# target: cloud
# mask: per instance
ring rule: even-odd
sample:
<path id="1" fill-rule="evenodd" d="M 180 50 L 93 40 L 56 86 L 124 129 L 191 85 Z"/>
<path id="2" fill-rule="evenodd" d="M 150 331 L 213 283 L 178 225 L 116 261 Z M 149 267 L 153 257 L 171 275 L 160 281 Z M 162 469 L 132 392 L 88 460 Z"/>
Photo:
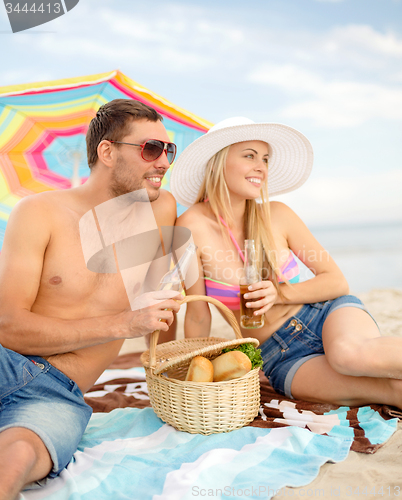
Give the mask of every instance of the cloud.
<path id="1" fill-rule="evenodd" d="M 278 65 L 266 63 L 258 69 L 249 74 L 248 78 L 251 82 L 255 83 L 273 85 L 280 87 L 288 92 L 315 93 L 323 86 L 323 81 L 318 75 L 303 69 L 293 64 Z"/>
<path id="2" fill-rule="evenodd" d="M 2 71 L 0 85 L 1 87 L 15 84 L 16 82 L 20 83 L 26 81 L 26 68 L 20 69 Z M 35 68 L 29 72 L 30 77 L 30 81 L 46 81 L 52 79 L 52 75 L 50 71 L 44 71 L 39 68 Z"/>
<path id="3" fill-rule="evenodd" d="M 373 118 L 397 120 L 401 117 L 401 91 L 398 85 L 401 80 L 402 39 L 392 32 L 382 33 L 368 25 L 337 26 L 328 30 L 312 30 L 277 28 L 271 26 L 269 30 L 259 20 L 251 22 L 240 18 L 236 10 L 224 13 L 218 6 L 207 8 L 201 4 L 157 3 L 150 16 L 149 7 L 140 3 L 133 8 L 131 3 L 123 1 L 114 7 L 92 0 L 88 0 L 66 16 L 52 22 L 57 34 L 21 34 L 13 39 L 15 60 L 20 60 L 21 72 L 2 79 L 6 84 L 45 78 L 36 75 L 38 67 L 47 73 L 46 78 L 60 78 L 66 74 L 89 73 L 117 67 L 147 85 L 172 80 L 190 85 L 192 80 L 197 92 L 208 92 L 207 85 L 216 96 L 225 95 L 221 105 L 231 109 L 239 103 L 238 95 L 241 90 L 247 103 L 252 101 L 253 85 L 267 86 L 276 91 L 271 93 L 269 105 L 274 112 L 285 119 L 307 118 L 319 126 L 332 127 L 349 127 L 359 125 Z M 63 64 L 53 64 L 54 59 L 63 57 Z M 179 96 L 190 92 L 187 88 Z"/>
<path id="4" fill-rule="evenodd" d="M 385 173 L 380 173 L 362 176 L 352 174 L 346 177 L 318 178 L 312 178 L 303 186 L 295 192 L 279 196 L 275 199 L 282 201 L 292 207 L 299 216 L 310 226 L 362 223 L 372 223 L 382 221 L 402 221 L 402 200 L 400 194 L 400 187 L 402 183 L 402 170 L 392 170 Z M 356 167 L 351 167 L 350 172 L 356 171 Z"/>
<path id="5" fill-rule="evenodd" d="M 121 2 L 110 8 L 106 2 L 88 0 L 69 14 L 53 21 L 54 34 L 22 34 L 12 42 L 19 48 L 19 55 L 22 61 L 28 51 L 50 57 L 62 54 L 64 58 L 90 59 L 91 63 L 111 67 L 121 66 L 132 67 L 138 64 L 146 65 L 146 73 L 156 72 L 195 74 L 204 71 L 232 82 L 235 75 L 237 81 L 241 81 L 247 67 L 259 65 L 260 61 L 274 64 L 284 60 L 291 64 L 305 64 L 310 71 L 347 73 L 357 76 L 356 68 L 361 68 L 369 74 L 390 79 L 397 70 L 394 60 L 390 65 L 389 59 L 398 58 L 402 55 L 402 40 L 391 32 L 383 34 L 367 25 L 337 26 L 329 31 L 277 28 L 271 25 L 268 31 L 262 19 L 251 22 L 240 18 L 236 10 L 225 12 L 217 6 L 207 8 L 200 4 L 156 3 L 150 16 L 149 5 L 137 3 L 133 9 L 131 2 Z"/>
<path id="6" fill-rule="evenodd" d="M 10 84 L 13 84 L 14 82 L 19 80 L 23 81 L 23 79 L 25 75 L 25 71 L 22 69 L 15 69 L 13 70 L 6 70 L 2 71 L 1 78 L 1 86 L 6 86 Z"/>
<path id="7" fill-rule="evenodd" d="M 336 26 L 327 32 L 321 33 L 298 33 L 289 37 L 288 44 L 296 48 L 292 54 L 285 58 L 286 64 L 273 58 L 267 59 L 247 75 L 248 82 L 274 87 L 288 99 L 279 112 L 284 119 L 294 118 L 311 119 L 317 126 L 332 127 L 355 127 L 371 119 L 400 120 L 402 116 L 402 90 L 399 84 L 401 80 L 402 39 L 392 32 L 382 33 L 376 30 L 372 26 L 351 24 L 346 26 Z"/>
<path id="8" fill-rule="evenodd" d="M 45 55 L 63 54 L 63 58 L 78 57 L 86 57 L 112 67 L 116 67 L 116 61 L 125 61 L 130 67 L 133 63 L 146 65 L 147 72 L 168 72 L 166 73 L 197 71 L 207 68 L 217 67 L 222 58 L 230 59 L 226 56 L 245 42 L 244 29 L 223 20 L 211 19 L 208 10 L 192 5 L 160 4 L 154 7 L 150 16 L 149 5 L 136 5 L 134 14 L 132 9 L 100 7 L 94 2 L 89 1 L 87 5 L 83 4 L 79 11 L 80 15 L 73 19 L 73 15 L 62 21 L 53 21 L 58 34 L 42 34 L 34 38 L 28 34 L 21 34 L 18 42 L 21 48 L 28 43 L 35 46 L 37 51 Z"/>
<path id="9" fill-rule="evenodd" d="M 393 75 L 400 70 L 402 54 L 402 39 L 400 35 L 390 30 L 383 33 L 366 24 L 350 24 L 348 25 L 336 25 L 332 28 L 327 30 L 294 30 L 288 31 L 271 29 L 264 44 L 257 29 L 251 38 L 254 40 L 254 59 L 263 58 L 263 62 L 268 62 L 277 64 L 281 61 L 285 61 L 289 64 L 301 65 L 310 71 L 315 70 L 320 74 L 337 75 L 337 79 L 344 74 L 351 78 L 369 78 L 375 81 L 392 81 Z"/>
<path id="10" fill-rule="evenodd" d="M 397 37 L 395 33 L 391 32 L 383 34 L 375 30 L 372 26 L 366 25 L 353 25 L 334 27 L 329 34 L 327 44 L 333 45 L 333 47 L 345 50 L 351 47 L 354 51 L 361 49 L 375 54 L 379 54 L 387 56 L 402 57 L 402 40 Z"/>
<path id="11" fill-rule="evenodd" d="M 266 64 L 248 76 L 250 82 L 277 87 L 291 96 L 294 103 L 285 105 L 281 111 L 282 116 L 288 118 L 307 118 L 313 120 L 317 125 L 328 127 L 353 127 L 361 124 L 368 120 L 376 118 L 392 120 L 402 120 L 402 90 L 399 86 L 395 87 L 371 83 L 361 83 L 353 81 L 328 81 L 312 71 L 308 71 L 292 64 L 280 65 Z"/>

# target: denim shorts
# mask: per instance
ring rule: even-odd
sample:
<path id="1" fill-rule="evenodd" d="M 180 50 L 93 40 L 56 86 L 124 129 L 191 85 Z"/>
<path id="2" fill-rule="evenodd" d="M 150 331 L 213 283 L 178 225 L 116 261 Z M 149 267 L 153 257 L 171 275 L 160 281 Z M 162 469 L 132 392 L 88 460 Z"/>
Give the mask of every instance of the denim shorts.
<path id="1" fill-rule="evenodd" d="M 84 401 L 83 395 L 77 384 L 44 359 L 36 356 L 23 356 L 0 345 L 0 432 L 12 427 L 21 427 L 29 429 L 39 436 L 44 443 L 53 461 L 53 467 L 48 477 L 55 477 L 67 466 L 76 450 L 93 410 Z M 33 489 L 46 483 L 47 478 L 28 487 Z"/>
<path id="2" fill-rule="evenodd" d="M 324 355 L 322 336 L 322 329 L 325 320 L 331 312 L 344 307 L 356 307 L 365 311 L 369 314 L 362 302 L 356 296 L 346 295 L 333 300 L 305 305 L 300 309 L 296 315 L 290 318 L 266 341 L 260 347 L 264 364 L 263 370 L 273 388 L 279 393 L 293 399 L 291 392 L 291 386 L 294 375 L 303 363 L 316 356 Z"/>

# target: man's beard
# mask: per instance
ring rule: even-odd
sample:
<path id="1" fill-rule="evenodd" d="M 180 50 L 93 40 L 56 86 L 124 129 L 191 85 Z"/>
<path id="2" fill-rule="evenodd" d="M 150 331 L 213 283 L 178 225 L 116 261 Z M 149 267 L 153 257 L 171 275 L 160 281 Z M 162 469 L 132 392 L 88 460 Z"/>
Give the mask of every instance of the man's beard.
<path id="1" fill-rule="evenodd" d="M 145 178 L 140 178 L 134 179 L 134 176 L 130 173 L 125 161 L 119 156 L 116 167 L 112 172 L 109 190 L 112 196 L 117 197 L 132 192 L 142 189 L 146 189 L 144 182 Z M 154 191 L 150 194 L 147 189 L 150 203 L 158 198 L 160 194 L 159 190 Z"/>

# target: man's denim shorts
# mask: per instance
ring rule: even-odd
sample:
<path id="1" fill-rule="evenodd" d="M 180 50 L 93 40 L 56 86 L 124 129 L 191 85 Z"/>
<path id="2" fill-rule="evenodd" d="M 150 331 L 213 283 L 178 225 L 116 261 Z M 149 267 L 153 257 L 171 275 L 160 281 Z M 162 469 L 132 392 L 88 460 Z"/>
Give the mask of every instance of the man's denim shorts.
<path id="1" fill-rule="evenodd" d="M 303 363 L 316 356 L 324 355 L 322 336 L 322 329 L 325 320 L 331 312 L 344 307 L 356 307 L 368 312 L 362 302 L 357 297 L 350 295 L 345 295 L 334 300 L 304 305 L 295 316 L 290 318 L 266 341 L 260 347 L 264 363 L 263 368 L 264 372 L 275 391 L 292 399 L 291 386 L 294 375 Z"/>
<path id="2" fill-rule="evenodd" d="M 68 465 L 87 426 L 92 410 L 84 401 L 83 395 L 77 384 L 41 357 L 33 356 L 23 356 L 0 345 L 0 432 L 13 427 L 23 427 L 31 430 L 41 438 L 49 452 L 54 465 L 48 477 L 55 477 Z M 44 479 L 29 487 L 36 487 L 45 483 Z"/>

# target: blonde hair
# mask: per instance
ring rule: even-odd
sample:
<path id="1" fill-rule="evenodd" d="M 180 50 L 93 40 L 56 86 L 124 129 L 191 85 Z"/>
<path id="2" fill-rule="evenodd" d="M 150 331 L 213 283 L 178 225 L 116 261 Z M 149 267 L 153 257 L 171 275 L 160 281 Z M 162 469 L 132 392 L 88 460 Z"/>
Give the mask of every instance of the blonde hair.
<path id="1" fill-rule="evenodd" d="M 264 279 L 271 278 L 278 292 L 280 292 L 279 287 L 278 277 L 282 277 L 277 263 L 276 248 L 271 227 L 270 209 L 267 195 L 262 187 L 261 192 L 262 203 L 257 203 L 254 199 L 246 201 L 244 224 L 245 239 L 251 239 L 255 240 L 258 267 L 266 271 L 262 277 Z M 220 226 L 223 235 L 229 242 L 229 237 L 219 217 L 220 215 L 229 227 L 233 227 L 234 221 L 233 213 L 231 207 L 230 197 L 224 174 L 227 157 L 230 146 L 228 146 L 218 152 L 208 161 L 203 182 L 200 188 L 197 198 L 196 203 L 208 200 L 210 207 Z"/>

